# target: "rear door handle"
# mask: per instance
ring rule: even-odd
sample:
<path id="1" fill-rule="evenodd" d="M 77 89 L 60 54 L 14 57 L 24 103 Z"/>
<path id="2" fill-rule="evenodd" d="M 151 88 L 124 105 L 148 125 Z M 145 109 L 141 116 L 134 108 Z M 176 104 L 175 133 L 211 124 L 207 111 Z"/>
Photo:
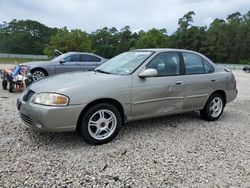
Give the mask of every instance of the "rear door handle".
<path id="1" fill-rule="evenodd" d="M 211 81 L 214 82 L 218 80 L 216 78 L 212 78 Z"/>
<path id="2" fill-rule="evenodd" d="M 176 81 L 176 85 L 181 85 L 183 82 L 184 81 Z"/>

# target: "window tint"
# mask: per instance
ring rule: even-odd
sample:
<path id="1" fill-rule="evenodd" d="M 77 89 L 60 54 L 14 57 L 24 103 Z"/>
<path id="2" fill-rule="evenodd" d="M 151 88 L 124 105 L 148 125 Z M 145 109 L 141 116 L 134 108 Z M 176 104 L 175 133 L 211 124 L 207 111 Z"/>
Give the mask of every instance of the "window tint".
<path id="1" fill-rule="evenodd" d="M 101 59 L 97 57 L 92 55 L 86 55 L 88 54 L 84 55 L 81 55 L 81 61 L 84 62 L 100 62 L 101 60 Z"/>
<path id="2" fill-rule="evenodd" d="M 185 65 L 186 73 L 187 74 L 202 74 L 204 73 L 204 69 L 203 62 L 201 57 L 197 55 L 192 53 L 184 52 L 183 55 Z"/>
<path id="3" fill-rule="evenodd" d="M 203 59 L 204 66 L 205 72 L 206 73 L 210 73 L 214 72 L 214 68 L 213 67 L 210 63 Z"/>
<path id="4" fill-rule="evenodd" d="M 67 62 L 79 62 L 80 56 L 77 54 L 73 55 L 71 55 L 63 59 Z"/>
<path id="5" fill-rule="evenodd" d="M 166 52 L 158 55 L 147 65 L 147 68 L 153 68 L 157 70 L 158 71 L 158 75 L 161 76 L 179 75 L 180 73 L 180 65 L 179 56 L 177 52 Z"/>

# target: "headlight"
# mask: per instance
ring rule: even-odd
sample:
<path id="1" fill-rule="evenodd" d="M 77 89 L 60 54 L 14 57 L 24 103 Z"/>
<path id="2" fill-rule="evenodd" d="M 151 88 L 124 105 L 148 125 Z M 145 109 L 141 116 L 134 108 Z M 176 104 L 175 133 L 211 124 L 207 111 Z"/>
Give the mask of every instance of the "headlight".
<path id="1" fill-rule="evenodd" d="M 53 106 L 67 106 L 69 101 L 69 98 L 66 96 L 54 93 L 41 93 L 36 95 L 33 101 L 33 103 L 44 105 Z"/>

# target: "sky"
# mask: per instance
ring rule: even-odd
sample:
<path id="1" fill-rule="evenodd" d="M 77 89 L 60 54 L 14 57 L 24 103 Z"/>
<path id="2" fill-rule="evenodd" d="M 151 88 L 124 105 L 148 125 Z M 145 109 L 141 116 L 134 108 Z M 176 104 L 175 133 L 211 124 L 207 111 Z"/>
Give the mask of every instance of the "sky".
<path id="1" fill-rule="evenodd" d="M 194 22 L 193 25 L 202 26 L 208 25 L 216 18 L 225 19 L 230 14 L 236 12 L 243 14 L 247 13 L 250 9 L 250 0 L 122 0 L 124 1 L 118 0 L 0 0 L 0 23 L 11 21 L 13 19 L 28 19 L 38 21 L 48 26 L 61 28 L 66 26 L 69 29 L 80 29 L 89 32 L 91 32 L 104 27 L 115 27 L 119 29 L 127 25 L 130 25 L 132 31 L 136 31 L 142 29 L 147 30 L 153 28 L 166 28 L 168 33 L 170 34 L 174 32 L 178 26 L 178 19 L 190 10 L 195 12 Z"/>

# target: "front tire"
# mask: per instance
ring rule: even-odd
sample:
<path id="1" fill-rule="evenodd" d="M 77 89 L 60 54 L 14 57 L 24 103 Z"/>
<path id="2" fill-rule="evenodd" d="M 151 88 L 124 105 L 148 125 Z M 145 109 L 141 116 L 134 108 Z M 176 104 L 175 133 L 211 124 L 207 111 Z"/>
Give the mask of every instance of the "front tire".
<path id="1" fill-rule="evenodd" d="M 223 112 L 225 105 L 225 99 L 218 93 L 213 93 L 209 98 L 203 110 L 200 111 L 201 117 L 206 120 L 209 121 L 215 121 L 219 119 Z"/>
<path id="2" fill-rule="evenodd" d="M 80 128 L 80 132 L 84 139 L 89 143 L 95 145 L 103 144 L 108 142 L 115 138 L 118 133 L 120 127 L 122 123 L 122 120 L 120 112 L 118 111 L 116 107 L 110 104 L 106 103 L 102 103 L 93 106 L 88 110 L 82 118 Z"/>

